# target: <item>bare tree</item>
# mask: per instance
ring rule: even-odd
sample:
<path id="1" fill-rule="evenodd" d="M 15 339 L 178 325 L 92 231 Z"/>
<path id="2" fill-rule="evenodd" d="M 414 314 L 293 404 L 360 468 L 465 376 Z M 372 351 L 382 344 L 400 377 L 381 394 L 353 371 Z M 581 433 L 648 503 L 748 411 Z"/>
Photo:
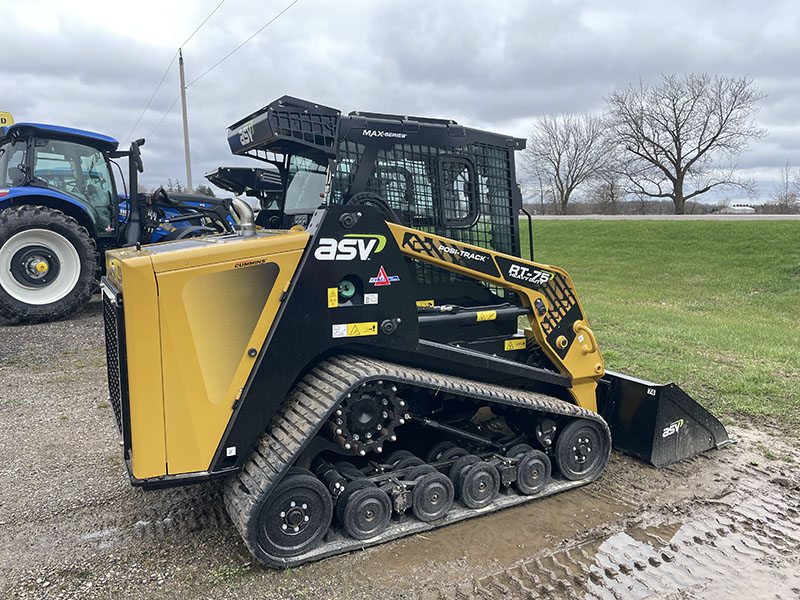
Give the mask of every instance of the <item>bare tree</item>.
<path id="1" fill-rule="evenodd" d="M 781 213 L 790 213 L 795 205 L 800 199 L 800 178 L 787 160 L 786 164 L 781 170 L 780 179 L 772 185 L 774 186 L 772 197 Z"/>
<path id="2" fill-rule="evenodd" d="M 618 214 L 622 204 L 629 194 L 624 175 L 625 170 L 618 153 L 610 152 L 604 166 L 592 180 L 588 195 L 589 200 L 601 214 Z"/>
<path id="3" fill-rule="evenodd" d="M 540 117 L 535 121 L 530 139 L 520 165 L 539 181 L 539 190 L 553 190 L 553 200 L 558 212 L 565 214 L 571 197 L 575 190 L 586 183 L 602 169 L 607 158 L 610 145 L 604 133 L 603 121 L 598 117 L 590 115 L 572 115 L 565 114 Z M 541 199 L 546 193 L 541 191 Z"/>
<path id="4" fill-rule="evenodd" d="M 746 149 L 749 142 L 763 137 L 767 132 L 755 125 L 755 117 L 759 101 L 765 97 L 750 80 L 690 74 L 682 77 L 675 75 L 662 76 L 662 81 L 651 87 L 641 84 L 614 92 L 608 98 L 608 123 L 620 146 L 629 156 L 627 176 L 635 193 L 655 198 L 672 199 L 676 214 L 684 214 L 686 201 L 697 197 L 718 186 L 742 184 L 734 176 L 736 158 Z"/>

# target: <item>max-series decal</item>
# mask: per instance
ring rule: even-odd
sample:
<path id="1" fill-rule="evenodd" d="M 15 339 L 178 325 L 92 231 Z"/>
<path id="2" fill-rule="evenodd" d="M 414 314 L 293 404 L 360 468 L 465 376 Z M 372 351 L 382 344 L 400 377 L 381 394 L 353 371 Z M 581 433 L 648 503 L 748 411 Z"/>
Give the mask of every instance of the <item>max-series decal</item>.
<path id="1" fill-rule="evenodd" d="M 450 241 L 438 240 L 434 237 L 414 232 L 405 232 L 402 243 L 402 247 L 414 252 L 467 268 L 494 277 L 499 277 L 500 274 L 491 255 L 478 249 L 463 247 Z"/>

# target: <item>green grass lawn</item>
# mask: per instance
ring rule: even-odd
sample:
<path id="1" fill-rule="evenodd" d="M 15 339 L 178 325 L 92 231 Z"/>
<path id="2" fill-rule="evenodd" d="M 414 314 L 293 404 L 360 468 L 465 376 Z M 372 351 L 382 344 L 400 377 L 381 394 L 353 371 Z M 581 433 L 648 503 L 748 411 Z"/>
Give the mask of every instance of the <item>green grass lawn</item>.
<path id="1" fill-rule="evenodd" d="M 535 261 L 564 267 L 571 275 L 609 369 L 658 382 L 675 381 L 715 414 L 746 422 L 766 420 L 796 433 L 800 424 L 800 221 L 546 221 L 534 221 Z M 527 224 L 522 220 L 524 250 L 528 247 Z"/>

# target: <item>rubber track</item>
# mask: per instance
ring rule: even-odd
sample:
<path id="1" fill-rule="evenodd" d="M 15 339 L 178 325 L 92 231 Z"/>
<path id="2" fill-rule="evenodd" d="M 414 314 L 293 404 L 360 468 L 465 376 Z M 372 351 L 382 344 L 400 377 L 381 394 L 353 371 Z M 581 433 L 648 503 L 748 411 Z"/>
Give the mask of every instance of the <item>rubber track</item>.
<path id="1" fill-rule="evenodd" d="M 553 414 L 586 419 L 598 423 L 610 441 L 610 432 L 604 420 L 596 413 L 544 394 L 473 381 L 357 356 L 342 355 L 321 362 L 296 385 L 240 472 L 228 479 L 224 494 L 225 507 L 252 554 L 273 567 L 290 567 L 336 554 L 352 551 L 526 502 L 589 483 L 591 479 L 572 481 L 553 479 L 541 494 L 533 497 L 502 493 L 492 505 L 478 510 L 467 509 L 455 504 L 445 518 L 435 523 L 424 523 L 406 515 L 395 517 L 385 531 L 370 540 L 354 540 L 330 529 L 321 545 L 302 555 L 286 559 L 267 557 L 256 545 L 254 532 L 247 529 L 250 516 L 255 517 L 257 508 L 299 456 L 345 395 L 363 383 L 375 380 L 388 380 L 426 389 Z"/>

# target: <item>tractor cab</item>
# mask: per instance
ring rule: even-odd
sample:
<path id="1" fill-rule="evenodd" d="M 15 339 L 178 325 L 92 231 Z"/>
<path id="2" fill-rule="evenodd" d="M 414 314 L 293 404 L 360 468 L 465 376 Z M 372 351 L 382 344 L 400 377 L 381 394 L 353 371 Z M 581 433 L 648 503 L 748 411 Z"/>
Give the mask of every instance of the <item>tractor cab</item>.
<path id="1" fill-rule="evenodd" d="M 110 164 L 110 154 L 118 149 L 116 140 L 104 135 L 76 129 L 44 124 L 18 123 L 6 129 L 0 141 L 0 188 L 4 188 L 5 199 L 13 202 L 14 198 L 34 194 L 48 197 L 68 208 L 65 212 L 79 212 L 89 218 L 93 235 L 101 238 L 116 237 L 118 224 L 118 201 L 115 183 Z"/>

